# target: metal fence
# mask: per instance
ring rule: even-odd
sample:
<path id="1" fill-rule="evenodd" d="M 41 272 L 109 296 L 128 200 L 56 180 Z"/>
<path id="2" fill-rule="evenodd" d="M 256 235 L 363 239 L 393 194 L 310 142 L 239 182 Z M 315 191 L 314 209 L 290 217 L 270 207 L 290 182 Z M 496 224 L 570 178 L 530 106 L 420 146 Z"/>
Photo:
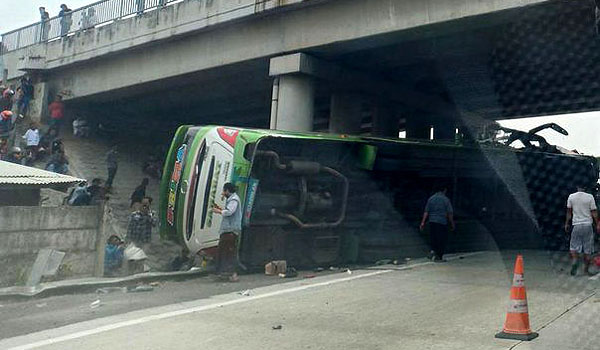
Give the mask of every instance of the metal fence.
<path id="1" fill-rule="evenodd" d="M 121 18 L 137 14 L 142 14 L 144 11 L 168 5 L 170 3 L 183 1 L 181 0 L 103 0 L 72 11 L 61 17 L 53 17 L 46 21 L 40 22 L 3 34 L 0 50 L 0 55 L 4 53 L 26 47 L 34 44 L 59 38 L 75 32 L 92 28 L 99 25 L 108 23 Z"/>

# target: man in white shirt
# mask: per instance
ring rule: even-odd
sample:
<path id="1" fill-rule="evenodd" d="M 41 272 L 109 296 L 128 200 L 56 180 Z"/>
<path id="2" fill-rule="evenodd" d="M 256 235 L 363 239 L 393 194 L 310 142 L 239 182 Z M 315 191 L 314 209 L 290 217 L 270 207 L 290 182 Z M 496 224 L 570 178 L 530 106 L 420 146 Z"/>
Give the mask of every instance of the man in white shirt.
<path id="1" fill-rule="evenodd" d="M 40 135 L 39 130 L 36 122 L 32 122 L 29 128 L 23 136 L 26 141 L 26 148 L 28 153 L 33 160 L 37 159 L 37 154 L 39 147 L 40 139 Z"/>
<path id="2" fill-rule="evenodd" d="M 584 266 L 584 273 L 589 274 L 590 255 L 594 252 L 594 233 L 592 224 L 594 224 L 600 234 L 600 227 L 598 223 L 597 209 L 594 197 L 590 194 L 586 193 L 583 186 L 578 186 L 578 192 L 569 195 L 567 202 L 567 209 L 565 227 L 565 231 L 569 234 L 569 222 L 572 221 L 572 228 L 570 242 L 570 251 L 572 259 L 571 275 L 576 275 L 577 273 L 579 258 L 579 254 L 583 254 Z"/>

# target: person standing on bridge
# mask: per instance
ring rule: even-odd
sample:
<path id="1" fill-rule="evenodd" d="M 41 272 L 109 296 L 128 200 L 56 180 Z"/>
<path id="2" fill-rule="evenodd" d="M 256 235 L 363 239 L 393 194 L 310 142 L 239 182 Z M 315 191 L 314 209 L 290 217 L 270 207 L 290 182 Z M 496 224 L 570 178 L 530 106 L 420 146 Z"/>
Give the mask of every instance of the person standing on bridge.
<path id="1" fill-rule="evenodd" d="M 47 40 L 48 38 L 48 34 L 50 26 L 49 21 L 50 17 L 48 12 L 46 11 L 45 7 L 39 7 L 40 19 L 40 41 L 43 42 Z"/>
<path id="2" fill-rule="evenodd" d="M 450 225 L 450 230 L 455 231 L 455 224 L 453 214 L 453 208 L 450 201 L 447 196 L 447 188 L 444 186 L 437 186 L 435 192 L 428 200 L 424 212 L 420 226 L 420 230 L 423 231 L 427 221 L 429 221 L 431 247 L 430 258 L 437 262 L 445 262 L 443 258 L 448 238 L 448 222 Z"/>
<path id="3" fill-rule="evenodd" d="M 584 267 L 584 273 L 589 274 L 590 258 L 594 251 L 594 232 L 592 224 L 594 224 L 600 234 L 600 226 L 598 222 L 597 208 L 594 197 L 590 194 L 586 193 L 584 186 L 578 185 L 576 193 L 570 194 L 567 200 L 567 208 L 565 226 L 565 232 L 569 235 L 569 224 L 571 221 L 572 227 L 570 241 L 570 251 L 572 262 L 570 273 L 573 276 L 577 274 L 579 263 L 579 254 L 583 253 Z"/>
<path id="4" fill-rule="evenodd" d="M 236 269 L 238 263 L 237 250 L 237 242 L 241 233 L 242 210 L 241 206 L 240 199 L 236 192 L 236 186 L 231 183 L 224 183 L 222 195 L 225 199 L 225 209 L 215 205 L 212 211 L 216 214 L 222 215 L 222 221 L 220 231 L 220 237 L 218 249 L 218 264 L 217 268 L 220 273 L 232 274 L 228 278 L 232 282 L 239 281 Z"/>
<path id="5" fill-rule="evenodd" d="M 62 37 L 66 36 L 68 33 L 71 27 L 72 23 L 72 10 L 68 8 L 69 7 L 65 4 L 61 4 L 60 7 L 61 9 L 58 15 L 60 19 L 61 33 L 60 33 Z"/>
<path id="6" fill-rule="evenodd" d="M 106 160 L 108 175 L 106 182 L 106 187 L 107 191 L 110 191 L 115 176 L 118 168 L 118 149 L 115 144 L 108 152 L 106 156 Z"/>

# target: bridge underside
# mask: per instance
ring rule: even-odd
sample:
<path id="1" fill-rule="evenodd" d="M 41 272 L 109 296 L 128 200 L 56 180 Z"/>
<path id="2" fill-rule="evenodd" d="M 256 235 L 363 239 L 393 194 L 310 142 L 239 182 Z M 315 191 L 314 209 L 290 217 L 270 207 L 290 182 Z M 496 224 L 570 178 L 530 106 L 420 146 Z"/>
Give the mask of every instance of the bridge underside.
<path id="1" fill-rule="evenodd" d="M 492 120 L 595 110 L 600 109 L 600 38 L 595 32 L 593 2 L 583 0 L 548 2 L 516 10 L 509 10 L 476 17 L 472 17 L 359 40 L 338 43 L 304 50 L 304 54 L 365 79 L 346 79 L 346 74 L 310 77 L 314 90 L 314 127 L 317 131 L 332 128 L 330 121 L 334 95 L 356 96 L 360 101 L 357 112 L 363 133 L 372 131 L 378 108 L 385 104 L 395 132 L 408 129 L 413 137 L 428 137 L 428 126 L 446 130 L 445 137 L 450 137 L 456 127 L 470 129 Z M 130 123 L 132 129 L 150 128 L 167 133 L 176 125 L 184 123 L 205 124 L 209 123 L 259 127 L 268 127 L 271 116 L 273 77 L 269 75 L 270 56 L 249 61 L 86 97 L 69 100 L 69 106 L 79 114 L 123 126 Z"/>

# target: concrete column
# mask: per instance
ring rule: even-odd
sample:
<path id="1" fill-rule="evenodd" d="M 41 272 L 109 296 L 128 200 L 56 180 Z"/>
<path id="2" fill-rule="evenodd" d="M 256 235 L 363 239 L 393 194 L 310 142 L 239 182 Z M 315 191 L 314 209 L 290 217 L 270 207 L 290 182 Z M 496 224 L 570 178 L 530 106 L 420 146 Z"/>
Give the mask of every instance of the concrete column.
<path id="1" fill-rule="evenodd" d="M 331 97 L 329 128 L 329 132 L 334 133 L 355 134 L 359 134 L 361 130 L 362 112 L 362 100 L 361 95 L 349 93 L 334 93 Z"/>
<path id="2" fill-rule="evenodd" d="M 406 137 L 416 139 L 423 139 L 430 140 L 430 132 L 431 124 L 427 115 L 420 115 L 414 114 L 407 116 L 406 127 Z"/>
<path id="3" fill-rule="evenodd" d="M 31 120 L 41 122 L 45 122 L 44 118 L 47 117 L 47 106 L 50 102 L 48 99 L 49 84 L 45 82 L 38 82 L 34 84 L 34 98 L 30 101 L 29 110 L 29 116 Z"/>
<path id="4" fill-rule="evenodd" d="M 315 91 L 313 78 L 307 75 L 301 74 L 289 74 L 279 76 L 274 79 L 273 90 L 273 96 L 271 114 L 271 121 L 270 125 L 271 129 L 294 131 L 312 131 L 314 120 L 314 99 Z"/>
<path id="5" fill-rule="evenodd" d="M 398 138 L 399 132 L 399 127 L 398 123 L 399 119 L 392 106 L 386 104 L 382 102 L 377 102 L 373 110 L 372 125 L 372 135 L 379 137 Z"/>

